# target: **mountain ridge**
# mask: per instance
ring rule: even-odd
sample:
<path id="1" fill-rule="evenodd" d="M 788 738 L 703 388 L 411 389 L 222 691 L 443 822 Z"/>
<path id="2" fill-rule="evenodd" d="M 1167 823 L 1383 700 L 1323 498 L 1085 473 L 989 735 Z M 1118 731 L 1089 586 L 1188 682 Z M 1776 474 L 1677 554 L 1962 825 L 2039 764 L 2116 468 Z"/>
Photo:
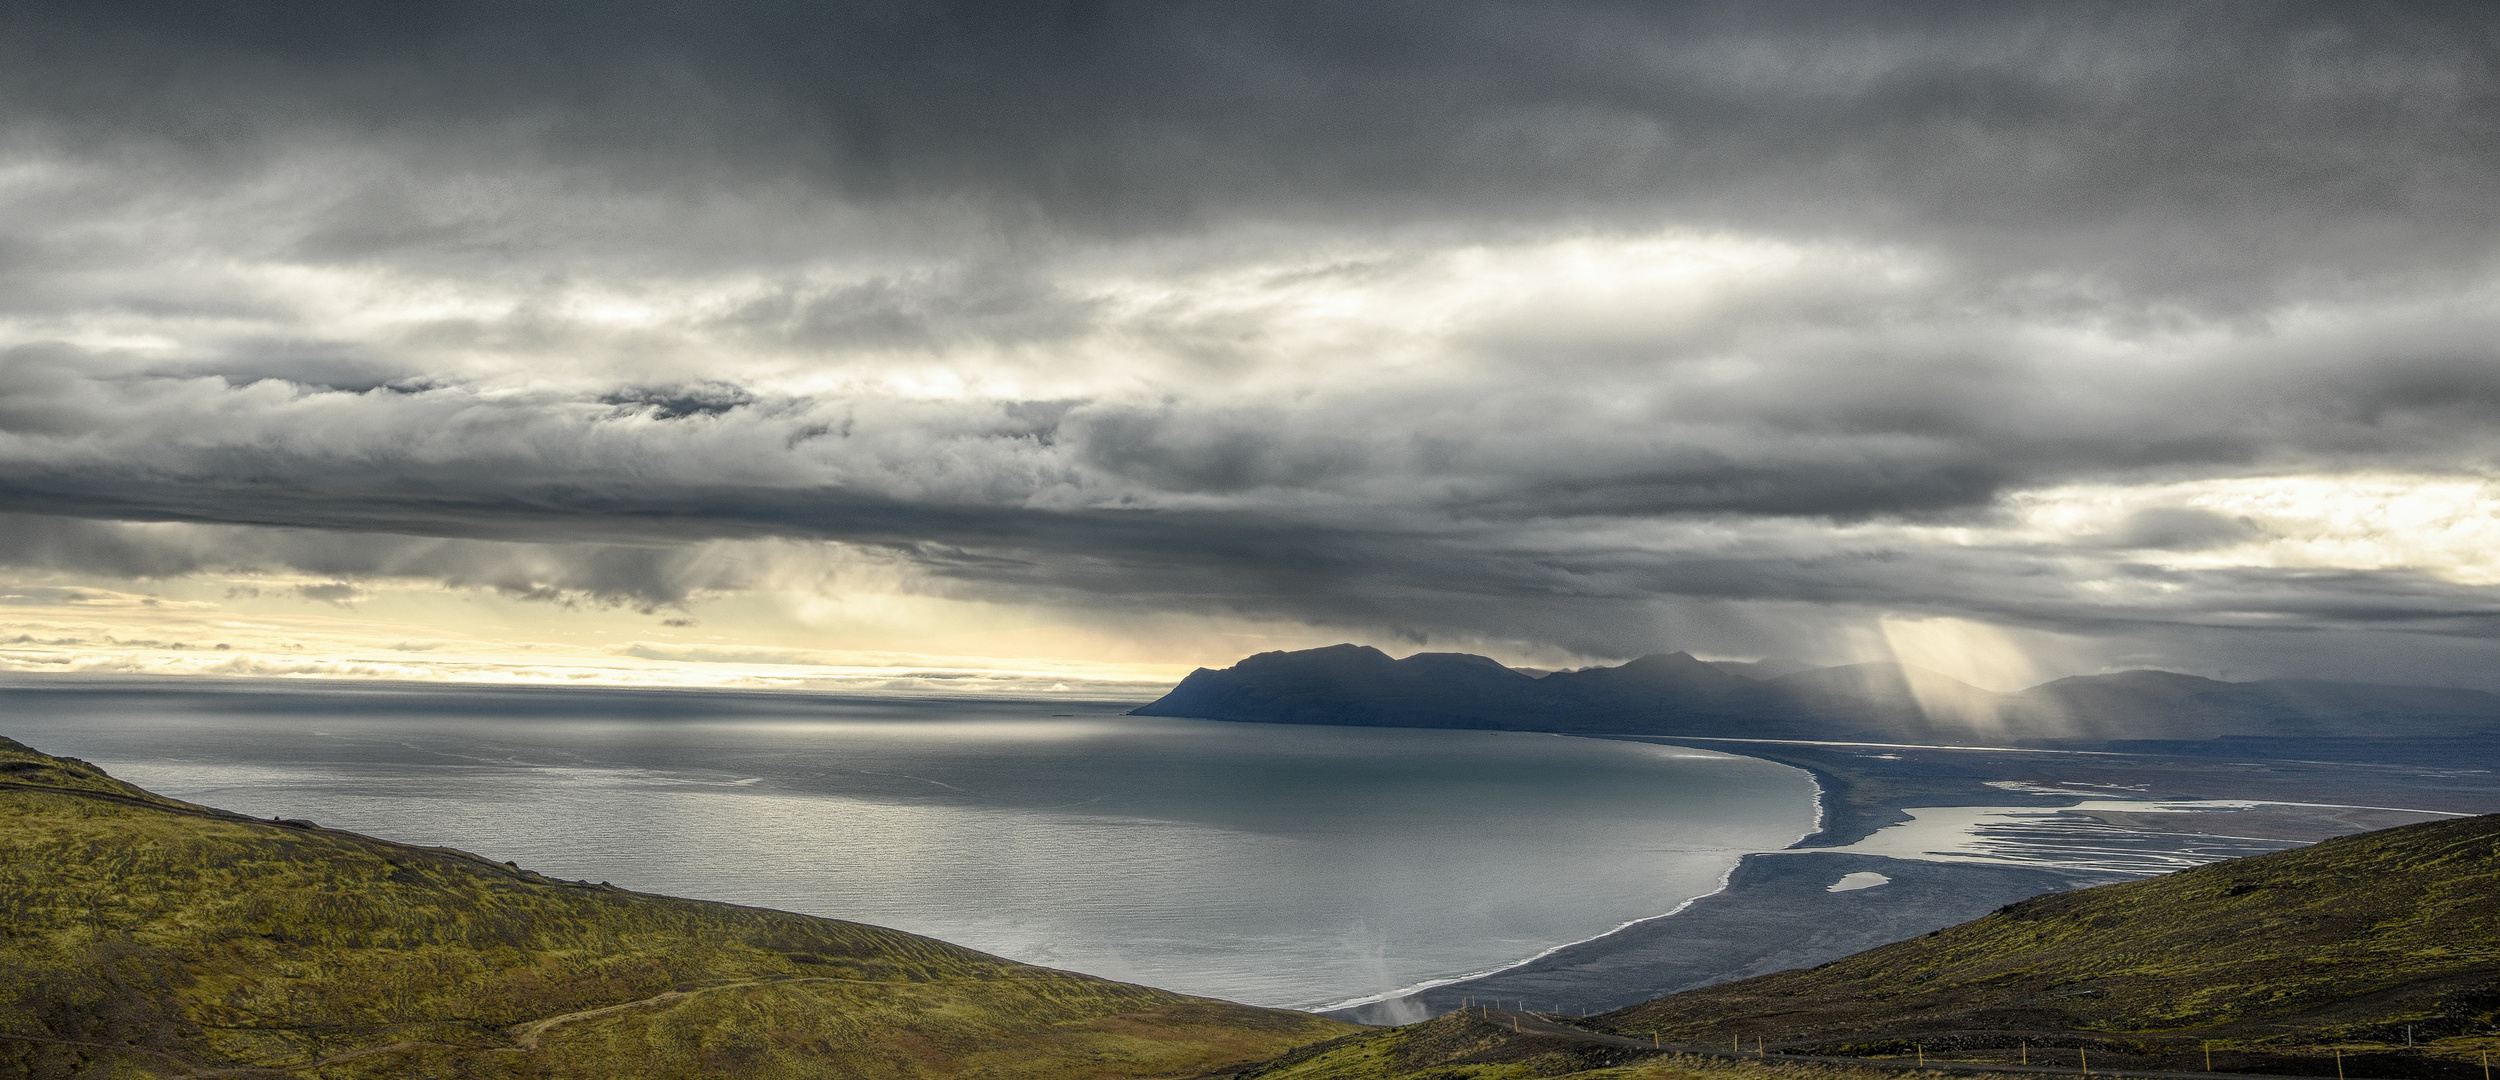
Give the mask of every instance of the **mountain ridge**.
<path id="1" fill-rule="evenodd" d="M 1159 700 L 1130 711 L 1134 715 L 1293 723 L 1538 730 L 1609 734 L 1855 741 L 1949 742 L 1979 740 L 2012 745 L 2103 747 L 2132 742 L 2220 743 L 2235 740 L 2375 740 L 2500 739 L 2500 695 L 2477 690 L 2280 679 L 2237 683 L 2150 669 L 2063 678 L 2012 692 L 1989 691 L 1909 664 L 1873 663 L 1817 668 L 1760 678 L 1737 674 L 1683 652 L 1651 654 L 1620 665 L 1529 675 L 1472 654 L 1421 653 L 1398 660 L 1374 647 L 1350 644 L 1256 654 L 1224 669 L 1197 668 Z"/>

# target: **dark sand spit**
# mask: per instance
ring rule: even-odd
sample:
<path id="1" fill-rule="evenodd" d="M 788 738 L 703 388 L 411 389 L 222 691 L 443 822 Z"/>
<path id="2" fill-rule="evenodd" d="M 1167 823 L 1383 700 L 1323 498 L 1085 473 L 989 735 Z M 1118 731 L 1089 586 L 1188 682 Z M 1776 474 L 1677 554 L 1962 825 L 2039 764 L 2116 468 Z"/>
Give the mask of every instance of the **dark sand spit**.
<path id="1" fill-rule="evenodd" d="M 1963 922 L 2032 896 L 2127 880 L 2129 875 L 2072 869 L 1915 860 L 1837 851 L 1907 817 L 1904 808 L 1938 806 L 2070 807 L 2087 799 L 2238 799 L 2331 805 L 2262 807 L 2231 813 L 2154 815 L 2099 811 L 2072 815 L 2131 832 L 2134 843 L 2192 849 L 2219 832 L 2283 847 L 2434 818 L 2500 810 L 2500 774 L 2490 769 L 2432 765 L 2281 760 L 2216 761 L 2208 757 L 1745 740 L 1633 738 L 1765 758 L 1811 771 L 1822 791 L 1823 828 L 1787 851 L 1746 856 L 1723 888 L 1676 911 L 1484 976 L 1325 1014 L 1366 1023 L 1406 1023 L 1449 1012 L 1470 1001 L 1562 1014 L 1601 1013 L 1670 993 L 1817 964 Z M 1887 884 L 1834 893 L 1829 888 L 1852 872 L 1882 874 Z"/>

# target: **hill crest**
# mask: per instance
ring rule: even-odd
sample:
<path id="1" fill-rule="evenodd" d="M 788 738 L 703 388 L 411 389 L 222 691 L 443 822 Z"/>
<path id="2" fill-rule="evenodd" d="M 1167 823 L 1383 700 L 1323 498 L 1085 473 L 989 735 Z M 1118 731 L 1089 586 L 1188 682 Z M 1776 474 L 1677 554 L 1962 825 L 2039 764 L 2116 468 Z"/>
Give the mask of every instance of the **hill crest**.
<path id="1" fill-rule="evenodd" d="M 1807 1052 L 1871 1052 L 1914 1044 L 1957 1054 L 2093 1042 L 2120 1068 L 2119 1055 L 2183 1055 L 2207 1040 L 2298 1055 L 2330 1046 L 2486 1039 L 2500 1032 L 2500 814 L 2346 835 L 2307 847 L 2208 865 L 2144 880 L 2039 896 L 1970 922 L 1823 964 L 1666 996 L 1598 1018 L 1602 1028 L 1688 1042 L 1733 1035 Z"/>
<path id="2" fill-rule="evenodd" d="M 0 1075 L 314 1073 L 326 1077 L 444 1075 L 523 1077 L 750 1075 L 895 1078 L 1161 1076 L 1256 1059 L 1357 1029 L 1307 1014 L 1255 1008 L 1016 963 L 941 941 L 863 924 L 560 881 L 454 849 L 416 847 L 297 822 L 269 822 L 167 799 L 111 778 L 90 764 L 0 741 L 0 963 Z"/>
<path id="3" fill-rule="evenodd" d="M 1374 647 L 1349 644 L 1257 654 L 1225 669 L 1198 668 L 1163 697 L 1131 714 L 1288 723 L 1502 729 L 1669 736 L 2114 748 L 2133 743 L 2172 745 L 2320 739 L 2405 743 L 2434 754 L 2439 740 L 2471 739 L 2500 745 L 2500 695 L 2471 690 L 2283 680 L 2234 683 L 2151 669 L 2071 677 L 2008 693 L 1972 686 L 1940 673 L 1897 663 L 1867 663 L 1750 678 L 1682 652 L 1651 654 L 1620 665 L 1529 675 L 1472 654 L 1423 653 L 1396 660 Z"/>

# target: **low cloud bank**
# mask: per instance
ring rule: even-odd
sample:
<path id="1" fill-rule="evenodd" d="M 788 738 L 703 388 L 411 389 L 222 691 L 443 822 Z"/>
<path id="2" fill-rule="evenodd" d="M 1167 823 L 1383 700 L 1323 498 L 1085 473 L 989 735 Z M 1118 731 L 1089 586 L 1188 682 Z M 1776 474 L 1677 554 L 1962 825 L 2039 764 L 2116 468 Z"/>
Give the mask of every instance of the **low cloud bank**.
<path id="1" fill-rule="evenodd" d="M 1516 654 L 1615 659 L 1678 646 L 1729 655 L 1880 656 L 1887 628 L 1946 618 L 1996 628 L 2043 670 L 2122 664 L 2472 682 L 2500 620 L 2500 470 L 2500 87 L 2488 14 L 2468 5 L 2355 15 L 2330 7 L 1950 5 L 1795 16 L 1750 6 L 1589 5 L 1512 9 L 744 5 L 652 9 L 303 5 L 279 13 L 22 4 L 0 44 L 0 488 L 0 566 L 131 582 L 267 570 L 304 601 L 352 612 L 386 582 L 668 615 L 741 593 L 892 593 L 1247 620 L 1403 642 L 1506 642 Z"/>

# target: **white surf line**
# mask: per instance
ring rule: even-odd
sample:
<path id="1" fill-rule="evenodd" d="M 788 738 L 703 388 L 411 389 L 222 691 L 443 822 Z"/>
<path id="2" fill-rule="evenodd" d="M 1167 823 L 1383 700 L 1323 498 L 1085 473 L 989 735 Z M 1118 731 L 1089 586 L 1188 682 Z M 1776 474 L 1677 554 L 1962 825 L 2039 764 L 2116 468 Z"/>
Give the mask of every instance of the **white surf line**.
<path id="1" fill-rule="evenodd" d="M 1701 741 L 1765 745 L 1787 745 L 1844 748 L 1852 747 L 2001 752 L 2059 755 L 2164 758 L 2178 755 L 2166 755 L 2015 746 L 1978 746 L 1947 744 L 1911 744 L 1880 742 L 1830 741 L 1659 735 L 1651 733 L 1571 733 L 1585 737 L 1633 740 L 1671 740 L 1675 742 Z"/>
<path id="2" fill-rule="evenodd" d="M 1797 848 L 1804 841 L 1823 832 L 1826 825 L 1827 805 L 1825 799 L 1825 792 L 1814 770 L 1784 762 L 1772 761 L 1766 758 L 1752 757 L 1741 754 L 1727 753 L 1727 756 L 1744 758 L 1748 760 L 1761 761 L 1806 773 L 1812 793 L 1812 803 L 1815 827 L 1779 850 L 1814 850 Z M 1665 736 L 1622 736 L 1603 733 L 1568 732 L 1544 733 L 1561 737 L 1585 739 L 1592 741 L 1617 742 L 1624 742 L 1657 738 L 1674 738 Z M 1760 743 L 1777 742 L 1777 740 L 1713 739 L 1707 741 L 1754 742 Z M 1666 917 L 1666 915 L 1659 915 L 1625 924 L 1626 927 L 1652 919 Z M 1755 854 L 1766 853 L 1756 851 L 1745 854 Z M 1858 745 L 1856 744 L 1831 744 L 1835 745 Z M 1687 747 L 1691 749 L 1704 749 L 1695 747 Z M 1677 745 L 1671 743 L 1663 745 Z M 1679 906 L 1678 911 L 1683 909 Z"/>
<path id="3" fill-rule="evenodd" d="M 1638 734 L 1570 733 L 1575 737 L 1617 741 L 1667 741 L 1667 745 L 1697 742 L 1828 747 L 2003 752 L 2050 755 L 2099 756 L 2130 758 L 2170 758 L 2176 755 L 2142 754 L 2046 748 L 1967 746 L 1960 745 L 1667 736 Z M 2076 800 L 2066 807 L 2039 806 L 1990 808 L 2005 811 L 2036 810 L 2054 813 L 2079 809 L 2093 800 L 2130 801 L 2146 804 L 2173 803 L 2239 803 L 2251 808 L 2268 805 L 2328 809 L 2357 809 L 2422 814 L 2454 818 L 2477 816 L 2469 813 L 2431 810 L 2425 808 L 2262 800 L 2131 799 L 2114 791 L 2043 790 L 2038 788 L 2020 793 L 2046 798 L 2064 798 Z M 1902 828 L 1916 823 L 1896 821 L 1846 846 L 1804 849 L 1798 845 L 1821 831 L 1811 833 L 1773 854 L 1785 852 L 1843 852 L 1864 844 L 1885 830 Z M 2407 766 L 2377 766 L 2366 763 L 2310 762 L 2298 759 L 2279 759 L 2289 763 L 2343 765 L 2358 767 L 2402 768 Z M 1821 825 L 1824 811 L 1823 790 L 1818 780 L 1814 784 L 1817 823 Z M 2280 838 L 2247 837 L 2225 834 L 2180 834 L 2253 841 L 2274 841 Z M 1982 859 L 1971 862 L 2010 862 L 2016 865 L 2043 865 L 2025 861 Z M 1913 809 L 1963 809 L 1967 807 L 1897 807 L 1905 813 Z M 2178 810 L 2169 812 L 2194 813 L 2200 810 Z"/>
<path id="4" fill-rule="evenodd" d="M 2081 750 L 2058 748 L 1978 746 L 1946 744 L 1912 744 L 1869 742 L 1795 740 L 1661 735 L 1650 733 L 1588 733 L 1573 734 L 1609 739 L 1670 741 L 1674 743 L 1698 741 L 1829 747 L 1870 747 L 1874 748 L 2001 752 L 2133 758 L 2180 759 L 2188 755 Z M 2359 762 L 2322 759 L 2282 758 L 2259 758 L 2257 762 L 2236 761 L 2230 758 L 2209 759 L 2234 764 L 2270 763 L 2332 766 L 2342 768 L 2392 770 L 2432 768 L 2427 766 L 2385 762 Z"/>
<path id="5" fill-rule="evenodd" d="M 1525 959 L 1475 972 L 1426 980 L 1386 992 L 1304 1007 L 1305 1011 L 1328 1012 L 1399 999 L 1444 986 L 1475 980 L 1527 966 L 1563 950 L 1608 938 L 1636 926 L 1679 915 L 1701 899 L 1725 892 L 1735 870 L 1751 855 L 1843 853 L 1856 844 L 1835 848 L 1801 848 L 1796 845 L 1821 832 L 1826 811 L 1825 792 L 1814 771 L 1781 762 L 1772 762 L 1807 773 L 1813 792 L 1816 827 L 1781 849 L 1745 852 L 1721 877 L 1717 889 L 1686 900 L 1668 912 L 1626 922 L 1601 934 L 1553 946 Z M 2160 755 L 2015 747 L 1979 747 L 1921 744 L 1753 739 L 1574 732 L 1545 734 L 1605 741 L 1702 741 L 1743 744 L 1950 750 L 1982 750 L 2057 755 L 2128 757 L 2165 757 Z M 1907 859 L 1973 865 L 2095 872 L 2130 872 L 2011 858 Z M 2262 801 L 2266 805 L 2306 806 L 2321 808 L 2367 809 L 2466 817 L 2475 815 L 2410 808 Z M 2060 813 L 2077 808 L 2097 797 L 2091 793 L 2041 793 L 2041 797 L 2074 799 L 2068 807 L 2036 806 L 1990 808 Z M 2214 836 L 2218 838 L 2267 842 L 2274 838 Z M 1897 823 L 1883 827 L 1889 829 L 1911 823 Z M 2133 801 L 2100 796 L 2111 801 Z M 2164 801 L 2146 798 L 2146 804 Z M 1897 858 L 1901 856 L 1876 855 L 1880 858 Z"/>
<path id="6" fill-rule="evenodd" d="M 1994 809 L 2007 811 L 2034 810 L 2049 813 L 2062 813 L 2084 809 L 2086 803 L 2100 801 L 2127 805 L 2090 808 L 2114 812 L 2197 814 L 2249 810 L 2267 806 L 2302 807 L 2324 809 L 2358 809 L 2460 818 L 2480 816 L 2472 813 L 2441 811 L 2423 808 L 2305 802 L 2268 799 L 2206 799 L 2149 797 L 2135 798 L 2109 791 L 2094 792 L 2046 789 L 2034 786 L 2022 789 L 2004 788 L 2022 794 L 2077 799 L 2078 803 L 2065 807 L 1906 807 L 1901 809 Z M 2230 837 L 2226 834 L 2178 834 L 2261 840 L 2280 839 L 2261 837 Z M 1905 823 L 1895 823 L 1884 828 L 1896 828 Z M 1988 782 L 1991 787 L 2007 782 Z M 1842 850 L 1838 849 L 1799 849 L 1804 850 Z"/>
<path id="7" fill-rule="evenodd" d="M 1723 874 L 1713 891 L 1685 900 L 1669 912 L 1628 921 L 1598 935 L 1556 945 L 1524 959 L 1475 972 L 1426 980 L 1390 991 L 1310 1006 L 1287 1006 L 1313 1012 L 1329 1012 L 1408 997 L 1432 989 L 1483 978 L 1529 965 L 1566 949 L 1602 940 L 1634 927 L 1681 914 L 1699 900 L 1725 892 L 1736 869 L 1750 855 L 1847 853 L 1848 848 L 1801 848 L 1796 845 L 1821 832 L 1826 806 L 1823 787 L 1812 771 L 1781 762 L 1772 762 L 1807 773 L 1813 792 L 1816 827 L 1781 849 L 1746 852 Z M 1607 741 L 1677 740 L 1747 744 L 1904 749 L 1970 750 L 2122 757 L 2166 757 L 2161 755 L 2014 747 L 1981 747 L 1945 745 L 1663 736 L 1628 733 L 1552 732 L 1543 734 Z M 2101 872 L 2129 872 L 2002 857 L 1907 859 L 1972 865 Z M 2470 814 L 2408 808 L 2245 800 L 2214 800 L 2221 802 L 2256 802 L 2260 804 L 2326 808 L 2382 810 L 2467 818 Z M 1989 808 L 2060 813 L 2077 808 L 2097 797 L 2111 801 L 2133 801 L 2086 793 L 2039 793 L 2042 797 L 2075 799 L 2075 803 L 2066 807 L 2040 806 Z M 2219 836 L 2211 834 L 2182 834 L 2265 842 L 2274 838 Z M 2147 799 L 2140 802 L 2150 804 L 2165 800 Z M 1896 823 L 1883 828 L 1898 828 L 1907 823 Z M 1881 859 L 1901 856 L 1875 855 Z"/>
<path id="8" fill-rule="evenodd" d="M 1796 845 L 1821 832 L 1825 808 L 1823 787 L 1812 771 L 1780 762 L 1767 762 L 1805 773 L 1813 794 L 1814 826 L 1781 849 L 1741 851 L 1709 892 L 1688 898 L 1667 912 L 1630 920 L 1602 933 L 1553 946 L 1524 959 L 1467 974 L 1430 979 L 1390 991 L 1307 1007 L 1304 1011 L 1327 1012 L 1398 999 L 1436 988 L 1486 977 L 1529 965 L 1564 950 L 1604 939 L 1641 925 L 1681 914 L 1702 899 L 1726 892 L 1734 874 L 1747 857 L 1796 849 Z M 1587 738 L 1597 741 L 1624 741 L 1601 735 L 1594 736 L 1581 733 L 1545 733 L 1574 738 Z M 1760 758 L 1745 758 L 1756 761 L 1768 761 Z M 1745 755 L 1729 754 L 1740 759 Z"/>
<path id="9" fill-rule="evenodd" d="M 2133 812 L 2190 814 L 2254 809 L 2267 806 L 2279 806 L 2327 809 L 2357 809 L 2456 817 L 2479 816 L 2471 813 L 2442 811 L 2421 808 L 2305 802 L 2274 799 L 2246 798 L 2203 799 L 2129 795 L 2130 788 L 2091 784 L 2047 786 L 2028 781 L 1986 781 L 1986 786 L 2024 795 L 2081 799 L 2075 806 L 2062 808 L 2040 807 L 2036 809 L 2062 811 L 2079 809 L 2082 802 L 2101 801 L 2142 803 L 2146 809 Z M 2119 812 L 2124 808 L 2102 808 Z M 2101 790 L 2081 790 L 2077 788 L 2096 788 Z"/>
<path id="10" fill-rule="evenodd" d="M 1570 733 L 1577 737 L 1626 741 L 1672 740 L 1669 745 L 1698 741 L 1766 745 L 1788 745 L 1845 748 L 1849 747 L 2026 753 L 2030 754 L 2175 759 L 2180 755 L 2146 754 L 2029 747 L 1966 746 L 1946 744 L 1920 744 L 1670 736 L 1635 733 Z M 2269 805 L 2376 810 L 2430 814 L 2452 817 L 2479 816 L 2474 814 L 2431 810 L 2421 808 L 2294 802 L 2278 800 L 2214 800 L 2219 801 L 2249 801 Z M 2313 761 L 2306 759 L 2266 759 L 2282 763 L 2328 765 L 2340 767 L 2389 769 L 2416 768 L 2408 765 L 2361 762 Z M 2020 793 L 2085 800 L 2120 797 L 2109 793 L 2040 790 Z M 1819 817 L 1822 793 L 1818 782 L 1816 797 Z M 1799 849 L 1792 844 L 1788 850 L 1841 850 L 1836 848 Z"/>
<path id="11" fill-rule="evenodd" d="M 1799 769 L 1807 773 L 1810 785 L 1813 789 L 1814 829 L 1793 841 L 1782 850 L 1795 849 L 1809 838 L 1823 834 L 1830 826 L 1824 790 L 1816 773 L 1811 770 Z"/>
<path id="12" fill-rule="evenodd" d="M 2261 806 L 2287 806 L 2329 809 L 2357 809 L 2426 814 L 2457 818 L 2480 816 L 2472 813 L 2441 811 L 2419 808 L 2301 802 L 2279 800 L 2245 799 L 2192 800 L 2186 799 L 2146 799 L 2140 801 L 2152 804 L 2172 803 L 2185 805 L 2199 803 L 2222 805 L 2238 804 L 2251 809 Z M 2111 801 L 2131 801 L 2120 797 L 2099 794 L 2086 796 L 2078 793 L 2078 797 Z M 2192 808 L 2183 810 L 2151 810 L 2146 812 L 2200 813 L 2214 811 Z"/>
<path id="13" fill-rule="evenodd" d="M 1764 852 L 1746 852 L 1720 876 L 1717 886 L 1709 892 L 1686 899 L 1668 912 L 1627 921 L 1607 931 L 1587 938 L 1555 945 L 1524 959 L 1470 973 L 1427 980 L 1393 990 L 1332 1003 L 1302 1007 L 1303 1011 L 1328 1012 L 1397 999 L 1440 987 L 1487 977 L 1529 965 L 1564 950 L 1610 937 L 1636 926 L 1681 914 L 1699 900 L 1726 892 L 1735 871 L 1745 857 Z"/>
<path id="14" fill-rule="evenodd" d="M 1829 849 L 1793 849 L 1779 854 L 1819 851 L 1920 862 L 2023 866 L 2043 869 L 2153 876 L 2241 856 L 2195 851 L 2196 841 L 2227 841 L 2298 847 L 2310 842 L 2222 833 L 2173 832 L 2157 828 L 2115 825 L 2091 817 L 2092 811 L 2176 815 L 2185 818 L 2254 810 L 2269 806 L 2378 810 L 2445 819 L 2472 815 L 2443 811 L 2254 799 L 2141 799 L 2097 795 L 2079 798 L 2065 807 L 1960 805 L 1901 808 L 1912 820 L 1888 825 L 1851 844 Z M 2135 846 L 2129 838 L 2176 837 L 2168 850 Z"/>

